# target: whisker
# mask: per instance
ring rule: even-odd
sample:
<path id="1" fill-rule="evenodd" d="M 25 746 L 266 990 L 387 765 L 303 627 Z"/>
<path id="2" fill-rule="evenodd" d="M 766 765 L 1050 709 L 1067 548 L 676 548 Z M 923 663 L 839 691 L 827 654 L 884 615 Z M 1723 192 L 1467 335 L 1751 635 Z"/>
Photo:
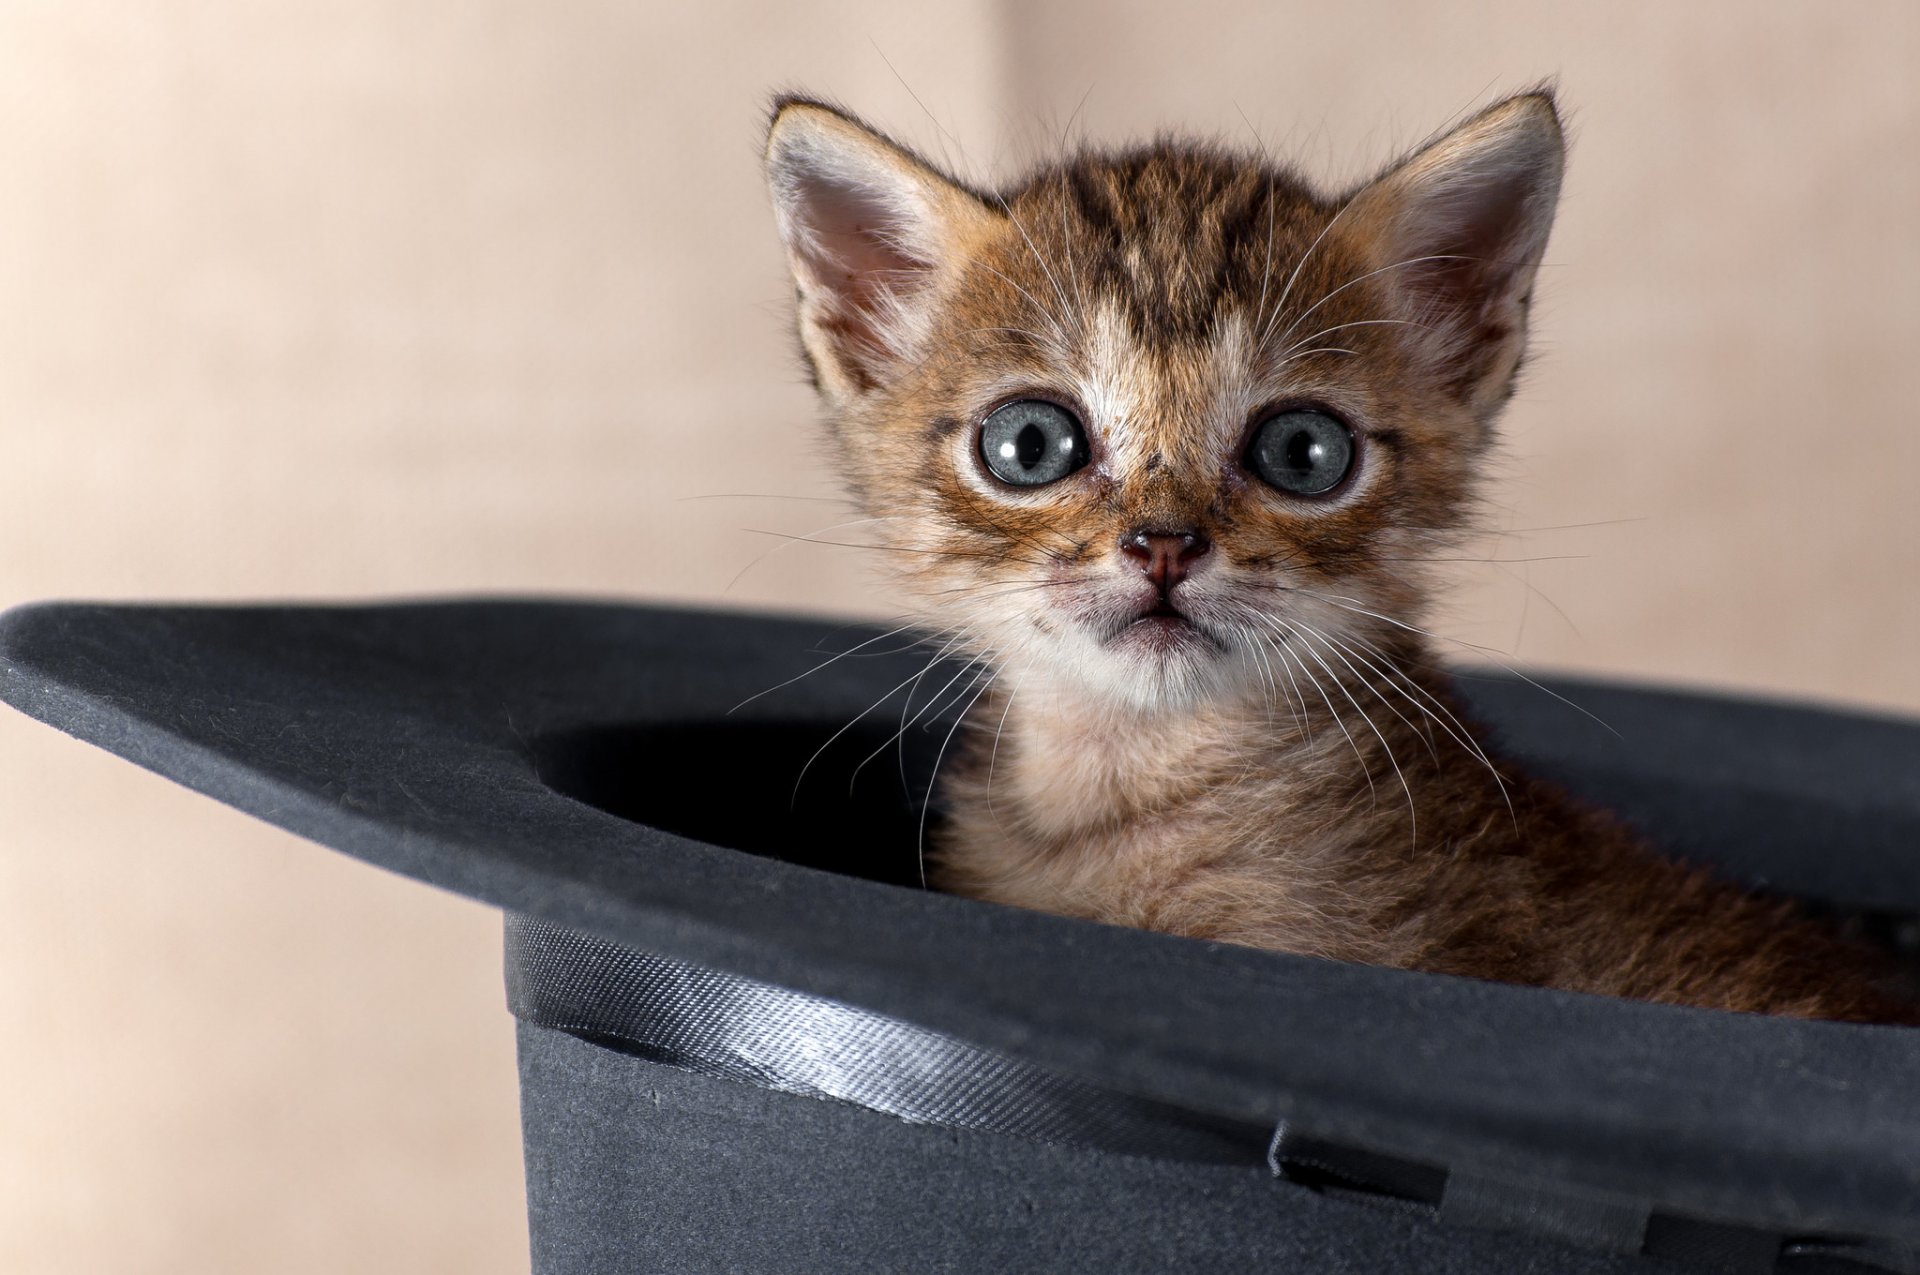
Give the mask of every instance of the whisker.
<path id="1" fill-rule="evenodd" d="M 1649 517 L 1642 516 L 1597 520 L 1587 522 L 1501 529 L 1490 534 L 1498 536 L 1509 536 L 1634 524 L 1652 521 Z"/>
<path id="2" fill-rule="evenodd" d="M 1375 562 L 1417 563 L 1480 564 L 1490 565 L 1515 564 L 1578 560 L 1589 560 L 1592 555 L 1584 554 L 1540 555 L 1518 558 L 1466 555 L 1418 555 L 1378 556 L 1370 559 Z"/>
<path id="3" fill-rule="evenodd" d="M 1327 708 L 1336 725 L 1347 740 L 1360 766 L 1361 773 L 1367 784 L 1370 800 L 1377 805 L 1378 799 L 1372 771 L 1352 734 L 1348 729 L 1319 680 L 1302 660 L 1298 660 L 1299 671 L 1313 686 Z"/>
<path id="4" fill-rule="evenodd" d="M 1045 319 L 1052 327 L 1058 342 L 1058 348 L 1063 350 L 1071 347 L 1071 342 L 1064 327 L 1048 308 L 1039 302 L 1028 289 L 1001 271 L 983 262 L 974 262 L 979 268 L 996 277 L 1017 291 L 1041 317 Z"/>
<path id="5" fill-rule="evenodd" d="M 976 681 L 972 681 L 964 688 L 939 704 L 922 731 L 928 730 L 966 697 L 977 683 L 978 674 L 992 675 L 993 669 L 992 663 L 989 659 L 975 662 L 976 674 Z M 944 687 L 942 692 L 936 694 L 936 701 L 940 701 L 938 697 L 946 692 Z"/>
<path id="6" fill-rule="evenodd" d="M 705 493 L 674 498 L 676 503 L 681 503 L 719 499 L 767 499 L 837 504 L 845 506 L 850 502 L 844 497 L 807 496 L 778 493 Z"/>
<path id="7" fill-rule="evenodd" d="M 1270 727 L 1272 723 L 1272 699 L 1281 694 L 1273 668 L 1265 653 L 1265 643 L 1253 640 L 1253 630 L 1243 624 L 1230 624 L 1231 631 L 1245 643 L 1259 665 L 1268 693 L 1264 698 Z M 1293 706 L 1289 703 L 1290 712 Z"/>
<path id="8" fill-rule="evenodd" d="M 1258 345 L 1264 346 L 1271 333 L 1272 326 L 1285 311 L 1286 303 L 1298 278 L 1321 244 L 1358 201 L 1350 200 L 1336 211 L 1303 253 L 1285 282 L 1266 329 L 1262 332 Z"/>
<path id="9" fill-rule="evenodd" d="M 1324 353 L 1330 353 L 1357 356 L 1359 352 L 1348 348 L 1336 347 L 1319 347 L 1298 352 L 1278 363 L 1274 367 L 1274 372 L 1291 363 L 1315 354 Z"/>
<path id="10" fill-rule="evenodd" d="M 1318 745 L 1313 733 L 1310 709 L 1294 675 L 1293 666 L 1295 661 L 1282 632 L 1278 645 L 1274 648 L 1281 661 L 1281 667 L 1299 700 L 1300 708 L 1299 718 L 1310 748 L 1317 753 Z"/>
<path id="11" fill-rule="evenodd" d="M 1378 699 L 1405 725 L 1425 742 L 1433 759 L 1438 763 L 1438 753 L 1432 737 L 1432 729 L 1419 727 L 1385 697 L 1374 683 L 1376 678 L 1387 680 L 1389 688 L 1399 691 L 1399 687 L 1381 676 L 1378 668 L 1365 660 L 1361 660 L 1375 676 L 1371 678 L 1363 674 L 1353 661 L 1357 656 L 1326 633 L 1302 624 L 1301 631 L 1315 640 L 1347 669 L 1360 684 Z M 1416 701 L 1408 700 L 1418 709 L 1425 711 Z"/>
<path id="12" fill-rule="evenodd" d="M 992 785 L 1000 742 L 1014 701 L 1033 663 L 1029 660 L 1022 665 L 1021 673 L 1008 695 L 1008 699 L 995 730 L 994 740 L 991 748 L 986 786 L 990 812 L 992 808 Z"/>
<path id="13" fill-rule="evenodd" d="M 882 641 L 916 627 L 912 622 L 872 637 L 847 650 L 834 654 L 827 660 L 784 681 L 755 693 L 728 709 L 725 715 L 729 715 L 765 696 L 792 685 L 823 670 L 842 659 L 848 658 L 875 642 Z"/>
<path id="14" fill-rule="evenodd" d="M 946 752 L 955 734 L 978 699 L 993 682 L 997 675 L 989 671 L 984 683 L 974 693 L 973 698 L 955 720 L 935 757 L 927 795 L 922 805 L 918 839 L 918 850 L 921 884 L 923 889 L 928 888 L 926 865 L 926 830 L 928 817 L 932 806 L 932 794 Z"/>
<path id="15" fill-rule="evenodd" d="M 1033 593 L 1048 589 L 1083 585 L 1088 582 L 1088 577 L 1071 577 L 1051 580 L 1031 581 L 1003 586 L 979 585 L 967 585 L 925 594 L 928 598 L 945 598 L 957 596 L 971 597 L 986 600 L 995 600 L 1027 593 Z"/>
<path id="16" fill-rule="evenodd" d="M 1343 647 L 1355 658 L 1377 671 L 1395 689 L 1429 717 L 1487 769 L 1500 793 L 1517 834 L 1519 828 L 1517 816 L 1506 782 L 1494 762 L 1467 728 L 1445 703 L 1397 668 L 1389 656 L 1364 638 L 1349 634 L 1350 639 L 1373 653 L 1381 661 L 1377 666 L 1358 650 L 1327 637 Z M 1409 689 L 1425 699 L 1425 704 L 1409 693 Z"/>
<path id="17" fill-rule="evenodd" d="M 1504 670 L 1545 694 L 1580 713 L 1619 739 L 1624 739 L 1620 732 L 1586 708 L 1545 686 L 1514 666 L 1504 652 L 1431 632 L 1355 604 L 1355 600 L 1299 588 L 1299 592 L 1353 612 L 1371 617 L 1393 626 L 1436 641 L 1450 643 L 1476 652 L 1499 663 Z"/>
<path id="18" fill-rule="evenodd" d="M 964 154 L 964 148 L 956 137 L 945 127 L 898 70 L 887 56 L 876 39 L 869 34 L 869 43 L 898 82 L 946 141 Z"/>
<path id="19" fill-rule="evenodd" d="M 911 683 L 923 676 L 928 669 L 939 662 L 954 646 L 950 643 L 948 647 L 935 654 L 920 671 L 896 684 L 834 733 L 810 756 L 797 776 L 789 801 L 797 803 L 798 793 L 806 775 L 814 763 L 830 747 L 867 716 Z M 954 644 L 961 639 L 955 637 Z"/>
<path id="20" fill-rule="evenodd" d="M 1076 302 L 1074 309 L 1076 314 L 1085 315 L 1089 309 L 1077 269 L 1077 265 L 1073 251 L 1073 238 L 1068 224 L 1066 200 L 1058 200 L 1061 241 L 1070 278 L 1073 284 Z M 1092 90 L 1090 86 L 1073 113 L 1077 115 Z M 1067 127 L 1071 128 L 1072 116 Z"/>
<path id="21" fill-rule="evenodd" d="M 1275 698 L 1284 699 L 1296 731 L 1305 739 L 1308 750 L 1317 757 L 1318 751 L 1305 701 L 1303 697 L 1296 702 L 1294 695 L 1299 688 L 1294 684 L 1294 694 L 1282 689 L 1270 658 L 1269 643 L 1249 624 L 1243 622 L 1233 626 L 1260 663 L 1268 692 L 1264 698 L 1269 734 L 1275 730 L 1273 711 Z M 1270 653 L 1280 655 L 1284 668 L 1286 657 L 1282 650 L 1284 643 L 1274 642 Z M 1290 667 L 1287 672 L 1288 683 L 1295 683 Z"/>
<path id="22" fill-rule="evenodd" d="M 848 792 L 850 798 L 860 773 L 864 767 L 896 743 L 902 743 L 901 765 L 903 770 L 902 777 L 904 782 L 904 738 L 908 731 L 932 710 L 946 692 L 970 671 L 978 669 L 978 664 L 964 664 L 943 687 L 932 696 L 926 705 L 908 720 L 907 715 L 921 678 L 937 665 L 937 661 L 926 665 L 914 679 L 902 708 L 902 723 L 898 731 L 856 764 L 849 777 Z"/>
<path id="23" fill-rule="evenodd" d="M 1278 365 L 1284 366 L 1293 352 L 1317 339 L 1345 329 L 1374 326 L 1405 326 L 1424 327 L 1428 326 L 1411 320 L 1395 319 L 1371 319 L 1346 322 L 1326 327 L 1300 340 L 1278 357 Z"/>
<path id="24" fill-rule="evenodd" d="M 1028 250 L 1045 275 L 1061 305 L 1070 313 L 1078 313 L 1067 297 L 1054 273 L 1024 225 L 1013 211 L 1009 202 L 1004 196 L 996 196 L 997 201 L 1022 238 Z"/>
<path id="25" fill-rule="evenodd" d="M 1387 272 L 1433 261 L 1458 260 L 1473 260 L 1473 258 L 1457 254 L 1431 254 L 1424 256 L 1405 259 L 1361 274 L 1330 290 L 1319 299 L 1296 316 L 1293 323 L 1279 335 L 1278 340 L 1282 342 L 1288 340 L 1294 330 L 1310 315 L 1337 295 L 1369 279 Z M 1264 345 L 1271 332 L 1270 327 L 1268 332 L 1263 334 L 1261 344 Z"/>
<path id="26" fill-rule="evenodd" d="M 744 529 L 755 534 L 779 536 L 790 542 L 833 543 L 817 541 L 818 537 L 834 531 L 890 520 L 891 515 L 850 520 L 834 524 L 805 535 L 764 531 L 751 528 Z M 787 545 L 775 545 L 746 564 L 729 580 L 723 592 L 730 592 L 743 576 Z"/>
<path id="27" fill-rule="evenodd" d="M 1521 564 L 1537 561 L 1549 561 L 1557 559 L 1547 557 L 1527 559 L 1485 559 L 1487 563 L 1521 584 L 1527 596 L 1537 597 L 1550 608 L 1576 636 L 1581 636 L 1579 627 L 1575 624 L 1565 610 L 1543 591 L 1533 584 L 1526 574 L 1510 570 L 1503 564 L 1510 562 Z M 1570 555 L 1574 557 L 1585 557 L 1585 555 Z M 1515 645 L 1517 651 L 1519 644 L 1517 639 Z"/>
<path id="28" fill-rule="evenodd" d="M 1030 534 L 1004 526 L 983 509 L 975 509 L 973 516 L 985 522 L 988 526 L 1014 543 L 1026 546 L 1050 560 L 1056 560 L 1064 556 L 1058 549 L 1049 546 Z M 1063 533 L 1056 533 L 1061 543 L 1076 554 L 1083 548 Z"/>
<path id="29" fill-rule="evenodd" d="M 1257 656 L 1266 662 L 1268 650 L 1279 657 L 1281 671 L 1285 674 L 1291 690 L 1288 700 L 1289 707 L 1310 748 L 1317 752 L 1318 745 L 1313 733 L 1310 709 L 1293 670 L 1293 659 L 1288 648 L 1287 634 L 1272 618 L 1252 609 L 1242 607 L 1239 613 L 1257 621 L 1273 632 L 1271 643 L 1248 622 L 1236 626 L 1248 639 Z M 1278 692 L 1278 683 L 1271 678 L 1271 664 L 1268 662 L 1269 678 Z"/>
<path id="30" fill-rule="evenodd" d="M 1272 272 L 1276 224 L 1276 203 L 1272 161 L 1264 140 L 1237 101 L 1234 106 L 1253 139 L 1263 167 L 1266 172 L 1266 199 L 1269 215 L 1263 255 L 1262 280 L 1259 297 L 1254 308 L 1253 328 L 1265 329 L 1267 319 L 1266 304 Z"/>
<path id="31" fill-rule="evenodd" d="M 1389 763 L 1402 785 L 1409 808 L 1409 832 L 1412 843 L 1417 845 L 1417 806 L 1410 785 L 1385 736 L 1371 717 L 1347 689 L 1335 672 L 1310 646 L 1303 651 L 1325 670 L 1336 687 L 1361 716 L 1380 744 Z M 1307 635 L 1319 637 L 1318 632 L 1309 626 L 1295 622 L 1293 627 Z"/>
<path id="32" fill-rule="evenodd" d="M 741 528 L 748 533 L 825 546 L 940 557 L 952 557 L 982 559 L 995 562 L 1016 562 L 1032 566 L 1049 566 L 1049 562 L 983 551 L 944 549 L 917 546 L 895 545 L 825 540 L 819 538 L 825 531 L 811 535 L 800 535 L 758 528 Z"/>

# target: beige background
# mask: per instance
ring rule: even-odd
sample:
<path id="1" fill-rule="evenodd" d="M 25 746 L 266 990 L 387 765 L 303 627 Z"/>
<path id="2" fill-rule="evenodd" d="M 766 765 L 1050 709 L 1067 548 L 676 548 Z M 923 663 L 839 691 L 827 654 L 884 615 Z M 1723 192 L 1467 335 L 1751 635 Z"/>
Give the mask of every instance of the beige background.
<path id="1" fill-rule="evenodd" d="M 764 98 L 784 85 L 827 91 L 983 178 L 1010 172 L 1061 134 L 1120 140 L 1168 124 L 1274 145 L 1321 175 L 1354 176 L 1495 93 L 1557 75 L 1577 133 L 1565 213 L 1550 250 L 1535 375 L 1511 416 L 1495 562 L 1468 569 L 1450 631 L 1540 666 L 1724 684 L 1920 711 L 1919 515 L 1909 497 L 1920 439 L 1920 5 L 1884 3 L 1064 4 L 650 6 L 421 0 L 184 0 L 167 4 L 0 1 L 0 604 L 42 597 L 354 597 L 473 590 L 569 591 L 871 613 L 889 610 L 848 549 L 780 549 L 754 530 L 811 531 L 842 515 L 769 496 L 829 494 L 785 329 L 785 284 L 755 165 Z M 319 852 L 8 713 L 0 718 L 0 1261 L 4 1271 L 516 1271 L 526 1267 L 511 1053 L 494 914 Z"/>

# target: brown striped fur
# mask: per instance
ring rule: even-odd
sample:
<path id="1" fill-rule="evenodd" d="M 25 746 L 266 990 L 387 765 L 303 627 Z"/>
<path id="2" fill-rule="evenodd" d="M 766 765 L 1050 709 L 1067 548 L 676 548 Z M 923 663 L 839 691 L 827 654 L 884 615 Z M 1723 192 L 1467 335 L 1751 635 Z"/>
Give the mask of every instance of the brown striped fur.
<path id="1" fill-rule="evenodd" d="M 1909 1018 L 1873 957 L 1771 903 L 1657 858 L 1613 821 L 1488 756 L 1461 714 L 1420 629 L 1431 589 L 1427 567 L 1471 527 L 1483 458 L 1522 357 L 1530 293 L 1557 195 L 1564 146 L 1552 97 L 1534 92 L 1492 106 L 1353 191 L 1325 197 L 1283 166 L 1186 140 L 1071 155 L 1001 192 L 973 190 L 839 110 L 802 99 L 778 104 L 767 151 L 775 205 L 797 281 L 800 329 L 844 476 L 930 626 L 989 671 L 943 783 L 950 816 L 936 846 L 939 884 L 982 899 L 1186 935 L 1337 958 L 1703 1006 L 1849 1019 Z M 1327 497 L 1288 497 L 1247 472 L 1249 432 L 1277 410 L 1307 406 L 1337 415 L 1358 439 L 1354 476 Z M 1000 403 L 1037 396 L 1067 407 L 1084 425 L 1091 463 L 1049 487 L 1011 488 L 985 470 L 980 423 Z M 1161 595 L 1120 544 L 1137 530 L 1204 534 L 1212 546 L 1165 595 L 1185 619 L 1136 624 Z"/>

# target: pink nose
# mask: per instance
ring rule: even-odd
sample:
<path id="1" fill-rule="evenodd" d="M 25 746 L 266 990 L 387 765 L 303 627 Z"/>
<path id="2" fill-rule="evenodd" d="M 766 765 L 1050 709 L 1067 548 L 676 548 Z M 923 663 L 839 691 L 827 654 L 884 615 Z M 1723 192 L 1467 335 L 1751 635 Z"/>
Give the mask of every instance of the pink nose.
<path id="1" fill-rule="evenodd" d="M 1141 571 L 1164 595 L 1188 575 L 1189 564 L 1209 551 L 1211 542 L 1199 531 L 1165 531 L 1140 529 L 1121 535 L 1119 546 L 1123 554 L 1139 562 Z"/>

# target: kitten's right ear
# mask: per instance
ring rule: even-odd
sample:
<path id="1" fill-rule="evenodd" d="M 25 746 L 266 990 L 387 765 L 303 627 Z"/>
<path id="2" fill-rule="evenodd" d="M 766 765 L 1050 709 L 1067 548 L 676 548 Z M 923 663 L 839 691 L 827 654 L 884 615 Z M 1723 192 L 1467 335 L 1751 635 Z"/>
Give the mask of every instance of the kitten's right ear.
<path id="1" fill-rule="evenodd" d="M 973 194 L 907 150 L 833 108 L 802 98 L 778 102 L 767 145 L 766 166 L 778 223 L 798 290 L 801 337 L 823 391 L 840 400 L 874 389 L 922 348 L 941 283 L 964 257 L 967 244 L 990 226 L 997 215 Z"/>

